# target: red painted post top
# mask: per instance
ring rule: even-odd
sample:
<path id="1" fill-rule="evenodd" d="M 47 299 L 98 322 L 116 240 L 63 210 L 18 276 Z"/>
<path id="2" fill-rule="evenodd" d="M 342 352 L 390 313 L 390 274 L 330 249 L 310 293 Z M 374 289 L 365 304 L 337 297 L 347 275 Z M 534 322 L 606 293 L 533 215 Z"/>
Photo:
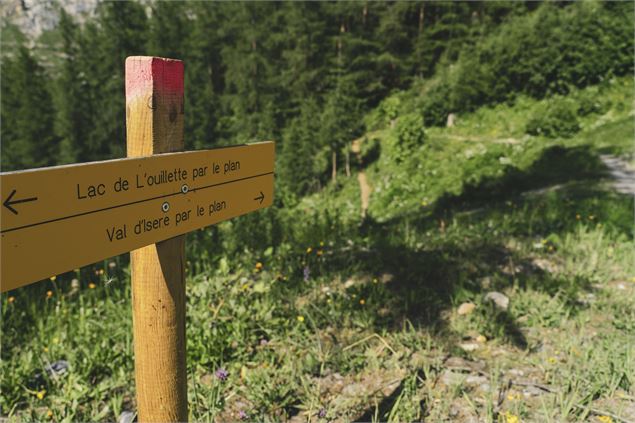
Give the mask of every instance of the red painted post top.
<path id="1" fill-rule="evenodd" d="M 175 95 L 182 96 L 184 89 L 183 85 L 184 77 L 184 69 L 183 62 L 179 60 L 146 56 L 131 56 L 126 59 L 125 65 L 126 77 L 125 86 L 127 99 L 131 99 L 138 95 L 146 94 L 149 90 L 160 94 Z"/>

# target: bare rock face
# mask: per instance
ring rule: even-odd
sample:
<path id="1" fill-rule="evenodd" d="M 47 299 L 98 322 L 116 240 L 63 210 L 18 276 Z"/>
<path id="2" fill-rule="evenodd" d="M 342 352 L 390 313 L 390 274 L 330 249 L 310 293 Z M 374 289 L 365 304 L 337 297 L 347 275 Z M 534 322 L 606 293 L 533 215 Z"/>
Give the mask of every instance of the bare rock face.
<path id="1" fill-rule="evenodd" d="M 59 2 L 35 0 L 9 0 L 0 2 L 0 18 L 4 21 L 8 21 L 18 26 L 23 33 L 31 38 L 36 38 L 44 31 L 49 30 L 57 25 L 59 18 L 58 7 L 63 7 L 68 14 L 72 16 L 76 21 L 83 22 L 85 18 L 92 15 L 98 3 L 98 0 L 66 0 Z"/>
<path id="2" fill-rule="evenodd" d="M 486 301 L 490 301 L 494 303 L 497 307 L 503 310 L 507 310 L 509 305 L 509 298 L 503 294 L 499 292 L 494 291 L 488 293 L 485 298 Z"/>

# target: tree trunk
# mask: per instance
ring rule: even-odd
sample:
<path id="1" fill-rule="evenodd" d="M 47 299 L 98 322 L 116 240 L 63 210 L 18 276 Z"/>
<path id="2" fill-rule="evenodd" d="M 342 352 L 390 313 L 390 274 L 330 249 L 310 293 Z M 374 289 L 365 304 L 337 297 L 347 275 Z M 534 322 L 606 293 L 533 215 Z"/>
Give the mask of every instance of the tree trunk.
<path id="1" fill-rule="evenodd" d="M 332 181 L 334 182 L 336 181 L 337 173 L 337 155 L 335 150 L 333 150 L 332 155 Z"/>

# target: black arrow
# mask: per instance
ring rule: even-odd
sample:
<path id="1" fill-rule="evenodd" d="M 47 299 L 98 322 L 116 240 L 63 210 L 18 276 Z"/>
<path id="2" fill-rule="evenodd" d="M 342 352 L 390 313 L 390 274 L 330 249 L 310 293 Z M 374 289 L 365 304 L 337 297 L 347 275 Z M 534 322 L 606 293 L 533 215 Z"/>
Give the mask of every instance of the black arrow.
<path id="1" fill-rule="evenodd" d="M 259 200 L 261 205 L 265 197 L 264 196 L 263 192 L 261 190 L 260 192 L 260 196 L 259 196 L 253 199 L 255 200 Z"/>
<path id="2" fill-rule="evenodd" d="M 3 202 L 3 206 L 10 210 L 13 213 L 17 215 L 19 213 L 12 206 L 12 205 L 22 203 L 34 201 L 36 201 L 38 197 L 34 197 L 17 200 L 11 201 L 16 192 L 15 188 L 10 194 L 7 199 Z"/>

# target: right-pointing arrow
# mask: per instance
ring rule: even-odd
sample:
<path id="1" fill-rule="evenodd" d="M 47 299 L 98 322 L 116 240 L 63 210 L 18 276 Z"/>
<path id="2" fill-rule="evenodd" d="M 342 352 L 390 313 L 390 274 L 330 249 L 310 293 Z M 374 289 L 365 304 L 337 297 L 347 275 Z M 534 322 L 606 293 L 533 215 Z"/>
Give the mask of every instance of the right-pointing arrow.
<path id="1" fill-rule="evenodd" d="M 263 192 L 261 190 L 260 192 L 260 196 L 259 196 L 253 199 L 255 200 L 259 200 L 259 203 L 262 204 L 262 201 L 263 203 L 265 197 L 264 196 Z"/>

